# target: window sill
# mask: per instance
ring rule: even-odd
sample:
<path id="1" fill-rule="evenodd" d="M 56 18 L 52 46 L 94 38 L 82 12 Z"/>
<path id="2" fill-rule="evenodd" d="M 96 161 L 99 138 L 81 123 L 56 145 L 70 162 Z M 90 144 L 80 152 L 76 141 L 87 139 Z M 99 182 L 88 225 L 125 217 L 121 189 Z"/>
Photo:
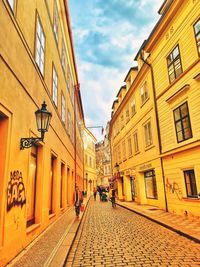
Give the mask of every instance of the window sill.
<path id="1" fill-rule="evenodd" d="M 188 197 L 185 197 L 181 198 L 185 201 L 190 202 L 199 202 L 200 200 L 200 198 L 194 198 L 190 197 L 192 198 Z"/>
<path id="2" fill-rule="evenodd" d="M 128 156 L 128 160 L 129 159 L 133 157 L 133 154 L 132 154 Z"/>
<path id="3" fill-rule="evenodd" d="M 34 224 L 28 227 L 26 231 L 27 236 L 29 234 L 35 230 L 40 227 L 41 224 L 40 223 L 38 224 Z"/>
<path id="4" fill-rule="evenodd" d="M 140 151 L 138 151 L 133 154 L 136 155 L 140 154 Z"/>
<path id="5" fill-rule="evenodd" d="M 153 145 L 150 145 L 145 148 L 145 151 L 147 151 L 155 147 L 155 145 L 151 144 Z"/>
<path id="6" fill-rule="evenodd" d="M 53 213 L 49 215 L 49 219 L 51 219 L 57 215 L 54 213 Z"/>
<path id="7" fill-rule="evenodd" d="M 64 210 L 63 206 L 62 208 L 61 206 L 60 211 L 63 212 Z"/>
<path id="8" fill-rule="evenodd" d="M 131 118 L 132 117 L 136 114 L 136 110 L 135 112 L 131 114 Z"/>

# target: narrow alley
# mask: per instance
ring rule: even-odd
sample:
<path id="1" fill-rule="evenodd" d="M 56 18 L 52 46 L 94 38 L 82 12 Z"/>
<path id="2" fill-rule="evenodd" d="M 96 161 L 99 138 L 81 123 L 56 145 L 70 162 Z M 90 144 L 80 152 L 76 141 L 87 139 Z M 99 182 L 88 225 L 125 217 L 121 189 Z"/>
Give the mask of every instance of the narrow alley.
<path id="1" fill-rule="evenodd" d="M 73 245 L 65 266 L 67 267 L 74 266 L 94 266 L 98 267 L 103 266 L 108 267 L 121 266 L 130 266 L 134 267 L 145 266 L 190 266 L 194 267 L 200 265 L 200 246 L 192 241 L 173 232 L 145 218 L 118 206 L 114 210 L 109 202 L 103 202 L 91 200 L 78 232 L 77 236 Z"/>

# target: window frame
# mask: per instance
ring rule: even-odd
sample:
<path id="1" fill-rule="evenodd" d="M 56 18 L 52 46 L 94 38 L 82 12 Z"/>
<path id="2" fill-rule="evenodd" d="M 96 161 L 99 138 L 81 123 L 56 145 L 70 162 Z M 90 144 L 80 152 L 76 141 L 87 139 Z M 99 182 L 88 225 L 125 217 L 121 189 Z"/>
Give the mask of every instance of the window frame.
<path id="1" fill-rule="evenodd" d="M 56 41 L 57 45 L 58 44 L 59 34 L 59 17 L 58 8 L 55 0 L 54 2 L 54 10 L 53 25 L 53 30 Z"/>
<path id="2" fill-rule="evenodd" d="M 131 157 L 133 154 L 132 143 L 132 139 L 130 135 L 127 139 L 128 147 L 128 157 Z"/>
<path id="3" fill-rule="evenodd" d="M 138 137 L 138 133 L 136 130 L 133 134 L 134 144 L 134 148 L 135 154 L 139 152 L 139 148 Z M 136 139 L 135 137 L 136 135 Z"/>
<path id="4" fill-rule="evenodd" d="M 151 126 L 151 122 L 150 120 L 148 121 L 143 125 L 144 129 L 145 144 L 145 146 L 146 148 L 151 146 L 153 143 L 153 139 Z M 148 131 L 147 133 L 146 130 L 148 128 L 144 128 L 148 125 L 150 125 L 150 127 L 148 126 L 149 133 Z M 150 140 L 150 143 L 148 143 L 148 140 Z M 148 137 L 147 135 L 148 133 Z M 151 138 L 148 138 L 149 137 Z"/>
<path id="5" fill-rule="evenodd" d="M 200 37 L 200 29 L 199 31 L 196 35 L 195 29 L 195 25 L 198 23 L 200 23 L 200 17 L 199 17 L 196 22 L 195 22 L 193 26 L 195 39 L 197 51 L 198 53 L 199 58 L 200 56 L 200 39 L 199 41 L 199 45 L 198 47 L 197 39 L 197 35 L 199 35 Z"/>
<path id="6" fill-rule="evenodd" d="M 146 198 L 149 199 L 158 199 L 158 192 L 156 178 L 155 170 L 153 168 L 152 170 L 148 170 L 144 172 L 144 180 L 145 188 Z M 146 182 L 148 178 L 152 178 L 152 182 L 153 188 L 152 186 L 152 191 L 154 195 L 153 197 L 147 196 L 147 182 Z M 147 173 L 150 173 L 148 174 L 152 173 L 152 174 L 147 176 Z"/>
<path id="7" fill-rule="evenodd" d="M 13 14 L 15 13 L 15 8 L 16 0 L 13 0 L 13 5 L 11 5 L 10 0 L 6 0 Z"/>
<path id="8" fill-rule="evenodd" d="M 177 44 L 171 51 L 166 58 L 167 64 L 168 75 L 169 81 L 170 84 L 174 82 L 183 72 L 183 70 L 181 56 L 179 44 Z M 178 48 L 179 54 L 180 63 L 181 71 L 179 75 L 177 75 L 175 70 L 175 66 L 174 62 L 178 59 L 175 58 L 174 60 L 173 53 L 174 52 L 176 48 Z M 169 69 L 172 65 L 173 67 L 174 78 L 175 77 L 172 81 L 170 78 L 170 76 Z M 173 61 L 169 64 L 168 63 L 168 59 L 171 55 L 173 57 Z"/>
<path id="9" fill-rule="evenodd" d="M 186 190 L 187 198 L 198 198 L 197 184 L 196 181 L 195 173 L 194 169 L 190 169 L 188 170 L 184 170 L 184 176 L 185 186 Z M 191 196 L 188 192 L 188 188 L 189 189 L 187 185 L 188 185 L 187 181 L 186 180 L 186 173 L 189 173 L 190 174 L 193 173 L 195 183 L 194 184 L 191 180 L 191 176 L 189 175 L 189 185 L 191 189 L 192 193 L 192 195 Z M 193 194 L 194 193 L 194 189 L 196 194 Z M 196 186 L 193 187 L 192 184 Z"/>
<path id="10" fill-rule="evenodd" d="M 44 78 L 45 72 L 45 58 L 46 38 L 43 26 L 41 22 L 41 21 L 40 17 L 38 13 L 36 13 L 36 17 L 35 34 L 35 54 L 34 56 L 36 64 L 43 78 Z M 38 33 L 38 23 L 39 23 L 41 31 L 43 35 L 44 41 L 44 46 L 43 48 L 41 38 L 39 38 L 39 43 L 40 45 L 39 50 L 38 47 L 37 48 L 39 34 Z M 37 62 L 37 52 L 38 50 L 40 51 L 39 58 L 39 62 Z M 41 69 L 40 63 L 43 59 L 43 69 Z M 41 48 L 43 52 L 43 57 L 41 60 Z"/>
<path id="11" fill-rule="evenodd" d="M 149 94 L 147 85 L 147 81 L 146 80 L 140 88 L 140 93 L 141 105 L 144 105 L 149 98 Z M 143 88 L 144 91 L 142 95 L 142 92 L 141 92 Z M 143 97 L 144 95 L 144 99 Z"/>
<path id="12" fill-rule="evenodd" d="M 71 124 L 71 114 L 68 108 L 67 119 L 67 132 L 70 137 L 70 130 L 71 126 L 70 128 Z"/>
<path id="13" fill-rule="evenodd" d="M 175 129 L 176 135 L 177 143 L 180 143 L 189 139 L 193 137 L 191 123 L 190 119 L 190 115 L 188 106 L 188 102 L 187 101 L 183 103 L 173 110 L 174 122 Z M 187 118 L 188 118 L 189 128 L 188 126 L 189 130 L 190 128 L 191 136 L 187 138 L 185 138 L 185 134 L 184 129 L 187 129 L 182 127 L 184 127 L 183 124 L 183 120 Z M 178 141 L 178 132 L 181 132 L 177 130 L 177 125 L 180 121 L 181 125 L 181 131 L 183 136 L 183 140 Z M 181 111 L 181 107 L 186 104 L 187 110 L 187 115 L 186 115 L 183 117 L 182 118 Z M 175 115 L 175 111 L 178 110 L 179 108 L 180 119 L 176 120 Z"/>
<path id="14" fill-rule="evenodd" d="M 57 108 L 58 106 L 58 75 L 56 70 L 54 64 L 52 64 L 52 97 L 53 103 L 54 103 Z M 56 82 L 55 83 L 55 79 L 54 78 L 56 78 Z M 56 76 L 54 77 L 54 73 Z M 55 90 L 56 88 L 56 92 Z"/>
<path id="15" fill-rule="evenodd" d="M 62 91 L 61 96 L 61 119 L 64 124 L 66 124 L 66 100 L 64 95 Z M 63 101 L 64 99 L 64 103 Z"/>

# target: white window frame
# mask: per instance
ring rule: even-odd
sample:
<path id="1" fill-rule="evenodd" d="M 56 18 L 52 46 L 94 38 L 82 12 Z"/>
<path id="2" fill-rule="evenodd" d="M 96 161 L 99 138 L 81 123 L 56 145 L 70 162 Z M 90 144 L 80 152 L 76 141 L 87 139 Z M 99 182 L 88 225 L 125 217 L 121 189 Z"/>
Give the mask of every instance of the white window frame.
<path id="1" fill-rule="evenodd" d="M 133 116 L 136 112 L 136 102 L 134 97 L 131 102 L 131 116 Z"/>
<path id="2" fill-rule="evenodd" d="M 52 99 L 56 106 L 57 108 L 58 100 L 58 78 L 57 73 L 53 64 L 53 68 L 52 81 Z"/>
<path id="3" fill-rule="evenodd" d="M 127 140 L 128 146 L 128 156 L 131 157 L 132 155 L 132 151 L 133 153 L 132 148 L 132 140 L 130 135 Z"/>
<path id="4" fill-rule="evenodd" d="M 130 119 L 130 114 L 129 109 L 129 105 L 127 105 L 126 110 L 126 124 Z"/>
<path id="5" fill-rule="evenodd" d="M 63 123 L 65 124 L 66 122 L 66 102 L 65 97 L 62 92 L 61 101 L 61 118 Z"/>
<path id="6" fill-rule="evenodd" d="M 65 47 L 64 41 L 63 39 L 62 46 L 62 54 L 61 61 L 62 67 L 65 73 L 65 62 L 66 58 Z"/>
<path id="7" fill-rule="evenodd" d="M 145 140 L 146 147 L 151 146 L 153 143 L 152 135 L 151 126 L 151 121 L 148 121 L 148 122 L 144 124 L 144 128 Z"/>
<path id="8" fill-rule="evenodd" d="M 35 51 L 35 60 L 40 71 L 43 76 L 44 76 L 44 72 L 45 54 L 45 37 L 44 32 L 39 16 L 37 16 L 36 36 L 35 43 L 36 50 Z"/>
<path id="9" fill-rule="evenodd" d="M 71 120 L 71 114 L 69 110 L 68 111 L 68 115 L 67 128 L 68 135 L 70 136 L 70 130 L 71 126 L 70 128 Z"/>
<path id="10" fill-rule="evenodd" d="M 54 17 L 54 21 L 53 28 L 55 37 L 57 42 L 58 42 L 58 34 L 59 22 L 59 18 L 58 9 L 55 1 Z"/>
<path id="11" fill-rule="evenodd" d="M 149 97 L 148 89 L 147 86 L 147 82 L 144 82 L 144 83 L 140 89 L 140 91 L 141 101 L 142 105 L 146 102 Z"/>

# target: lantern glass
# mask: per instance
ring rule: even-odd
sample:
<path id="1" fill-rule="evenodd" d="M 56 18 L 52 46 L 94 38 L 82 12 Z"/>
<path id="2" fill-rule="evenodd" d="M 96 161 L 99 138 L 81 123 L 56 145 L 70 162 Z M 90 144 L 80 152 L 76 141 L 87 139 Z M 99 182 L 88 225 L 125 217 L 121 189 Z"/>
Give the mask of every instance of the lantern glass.
<path id="1" fill-rule="evenodd" d="M 49 127 L 50 121 L 52 116 L 51 112 L 50 112 L 46 109 L 46 105 L 44 101 L 42 105 L 42 106 L 43 107 L 35 112 L 36 118 L 37 128 L 39 132 L 47 132 Z"/>

